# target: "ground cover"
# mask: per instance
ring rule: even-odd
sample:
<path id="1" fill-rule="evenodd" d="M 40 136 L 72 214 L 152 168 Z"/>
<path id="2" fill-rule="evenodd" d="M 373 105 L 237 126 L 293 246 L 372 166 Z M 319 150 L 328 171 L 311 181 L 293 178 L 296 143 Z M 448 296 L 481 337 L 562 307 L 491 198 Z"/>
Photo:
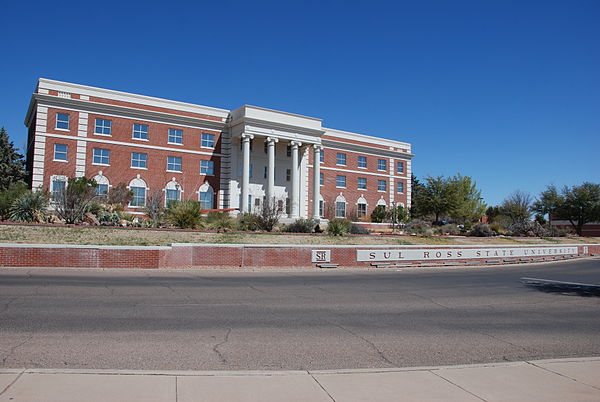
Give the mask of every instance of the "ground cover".
<path id="1" fill-rule="evenodd" d="M 263 244 L 304 244 L 349 245 L 442 245 L 497 244 L 503 245 L 534 244 L 600 243 L 600 238 L 563 237 L 559 238 L 477 237 L 453 236 L 433 236 L 427 237 L 384 234 L 332 236 L 321 234 L 260 233 L 248 232 L 208 232 L 188 230 L 160 229 L 141 229 L 109 227 L 0 224 L 0 243 L 63 244 L 102 245 L 157 246 L 162 246 L 174 243 Z"/>

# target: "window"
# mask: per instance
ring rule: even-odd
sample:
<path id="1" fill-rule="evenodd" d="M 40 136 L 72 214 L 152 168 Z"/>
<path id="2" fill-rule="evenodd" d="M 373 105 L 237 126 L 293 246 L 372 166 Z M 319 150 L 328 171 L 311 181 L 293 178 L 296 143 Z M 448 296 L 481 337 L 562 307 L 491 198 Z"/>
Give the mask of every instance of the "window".
<path id="1" fill-rule="evenodd" d="M 345 218 L 346 214 L 346 203 L 342 201 L 336 201 L 336 203 L 335 214 L 336 218 Z"/>
<path id="2" fill-rule="evenodd" d="M 367 206 L 365 203 L 358 203 L 357 206 L 357 215 L 359 218 L 364 217 L 366 216 Z"/>
<path id="3" fill-rule="evenodd" d="M 378 180 L 378 191 L 386 191 L 387 186 L 386 185 L 386 181 L 384 180 Z"/>
<path id="4" fill-rule="evenodd" d="M 202 133 L 201 140 L 201 146 L 205 148 L 214 148 L 215 142 L 215 135 L 206 133 Z"/>
<path id="5" fill-rule="evenodd" d="M 266 166 L 265 165 L 263 175 L 264 179 L 267 179 L 268 173 L 268 167 Z"/>
<path id="6" fill-rule="evenodd" d="M 346 188 L 346 176 L 338 175 L 336 177 L 336 187 Z"/>
<path id="7" fill-rule="evenodd" d="M 110 150 L 106 149 L 94 148 L 93 151 L 93 164 L 102 165 L 109 165 L 110 163 Z"/>
<path id="8" fill-rule="evenodd" d="M 200 174 L 207 175 L 211 176 L 214 175 L 214 161 L 208 160 L 201 160 L 200 163 Z"/>
<path id="9" fill-rule="evenodd" d="M 397 162 L 397 173 L 399 174 L 404 173 L 404 163 L 402 161 L 398 161 L 400 162 Z"/>
<path id="10" fill-rule="evenodd" d="M 387 169 L 387 163 L 385 159 L 378 159 L 378 170 L 382 171 L 386 171 Z"/>
<path id="11" fill-rule="evenodd" d="M 57 113 L 56 116 L 56 129 L 65 130 L 69 130 L 69 114 L 63 113 Z"/>
<path id="12" fill-rule="evenodd" d="M 135 207 L 143 207 L 145 206 L 146 196 L 146 188 L 144 187 L 130 187 L 130 191 L 133 193 L 133 197 L 130 203 L 130 206 Z"/>
<path id="13" fill-rule="evenodd" d="M 288 183 L 291 179 L 291 169 L 286 169 L 286 181 L 288 181 Z"/>
<path id="14" fill-rule="evenodd" d="M 336 158 L 336 164 L 339 165 L 345 166 L 346 164 L 346 154 L 344 153 L 337 153 Z"/>
<path id="15" fill-rule="evenodd" d="M 362 177 L 359 177 L 357 180 L 358 186 L 356 187 L 360 190 L 366 190 L 367 188 L 367 179 Z"/>
<path id="16" fill-rule="evenodd" d="M 320 163 L 324 163 L 324 150 L 320 150 Z"/>
<path id="17" fill-rule="evenodd" d="M 109 188 L 108 184 L 98 184 L 96 188 L 96 194 L 99 195 L 107 195 L 108 193 Z"/>
<path id="18" fill-rule="evenodd" d="M 180 196 L 180 190 L 178 189 L 166 189 L 166 205 L 168 206 L 170 202 L 179 200 Z"/>
<path id="19" fill-rule="evenodd" d="M 286 153 L 287 157 L 291 157 L 291 145 L 287 145 L 286 149 Z"/>
<path id="20" fill-rule="evenodd" d="M 174 129 L 170 128 L 169 130 L 168 128 L 168 143 L 177 144 L 182 144 L 183 140 L 183 131 L 180 129 Z"/>
<path id="21" fill-rule="evenodd" d="M 397 193 L 404 193 L 404 182 L 397 182 Z"/>
<path id="22" fill-rule="evenodd" d="M 264 143 L 264 153 L 267 154 L 268 152 L 268 144 L 266 140 Z"/>
<path id="23" fill-rule="evenodd" d="M 167 159 L 167 169 L 168 171 L 172 171 L 181 172 L 182 168 L 182 158 L 180 157 L 168 156 Z"/>
<path id="24" fill-rule="evenodd" d="M 143 153 L 132 152 L 131 157 L 131 167 L 134 168 L 143 168 L 143 169 L 147 168 L 147 154 Z"/>
<path id="25" fill-rule="evenodd" d="M 57 161 L 67 161 L 67 154 L 68 146 L 64 144 L 55 144 L 54 147 L 54 160 Z"/>
<path id="26" fill-rule="evenodd" d="M 66 187 L 66 180 L 62 178 L 54 178 L 52 181 L 52 187 L 51 191 L 53 200 L 58 201 L 59 197 L 61 197 L 64 195 L 64 191 Z"/>
<path id="27" fill-rule="evenodd" d="M 209 188 L 204 191 L 201 190 L 199 194 L 199 198 L 200 206 L 201 209 L 213 209 L 214 207 L 213 201 L 214 199 L 214 193 L 212 189 L 209 185 L 208 187 Z"/>
<path id="28" fill-rule="evenodd" d="M 106 135 L 111 136 L 112 122 L 113 121 L 104 119 L 96 118 L 95 121 L 95 129 L 94 133 L 100 135 Z"/>
<path id="29" fill-rule="evenodd" d="M 319 200 L 319 216 L 322 217 L 324 216 L 324 200 Z"/>
<path id="30" fill-rule="evenodd" d="M 367 168 L 367 160 L 366 156 L 358 156 L 358 168 Z"/>
<path id="31" fill-rule="evenodd" d="M 134 124 L 133 127 L 133 138 L 147 140 L 148 138 L 148 125 L 140 124 Z"/>
<path id="32" fill-rule="evenodd" d="M 324 185 L 324 173 L 320 173 L 320 184 L 321 186 Z"/>

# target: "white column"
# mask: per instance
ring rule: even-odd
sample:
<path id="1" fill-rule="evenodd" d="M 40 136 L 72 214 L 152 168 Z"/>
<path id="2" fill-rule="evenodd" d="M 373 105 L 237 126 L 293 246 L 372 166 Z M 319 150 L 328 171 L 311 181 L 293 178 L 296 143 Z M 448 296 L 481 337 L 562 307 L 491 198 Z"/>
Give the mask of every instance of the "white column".
<path id="1" fill-rule="evenodd" d="M 297 141 L 291 141 L 292 159 L 292 166 L 291 171 L 292 175 L 291 192 L 291 218 L 299 218 L 299 182 L 298 149 L 302 144 L 301 142 Z"/>
<path id="2" fill-rule="evenodd" d="M 241 137 L 242 139 L 243 162 L 242 173 L 242 181 L 241 188 L 242 192 L 240 209 L 243 214 L 249 212 L 248 200 L 249 192 L 250 166 L 250 142 L 253 138 L 253 135 L 244 133 Z"/>
<path id="3" fill-rule="evenodd" d="M 321 146 L 317 144 L 313 145 L 314 149 L 313 168 L 313 219 L 319 221 L 320 219 L 319 209 L 320 199 L 320 156 Z"/>
<path id="4" fill-rule="evenodd" d="M 279 139 L 268 136 L 266 140 L 268 149 L 268 158 L 267 181 L 266 202 L 270 203 L 274 202 L 275 192 L 274 187 L 275 189 L 275 146 Z"/>

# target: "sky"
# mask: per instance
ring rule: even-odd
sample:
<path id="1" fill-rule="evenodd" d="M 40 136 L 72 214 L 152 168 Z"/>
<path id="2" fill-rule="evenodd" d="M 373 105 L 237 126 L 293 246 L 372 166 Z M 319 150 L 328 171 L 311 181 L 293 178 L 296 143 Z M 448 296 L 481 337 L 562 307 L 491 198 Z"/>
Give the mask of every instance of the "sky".
<path id="1" fill-rule="evenodd" d="M 0 56 L 0 125 L 5 127 L 16 146 L 24 148 L 26 141 L 25 114 L 37 80 L 41 77 L 228 109 L 248 104 L 321 118 L 323 126 L 412 143 L 414 173 L 420 180 L 428 176 L 452 176 L 459 173 L 473 178 L 488 205 L 496 205 L 516 189 L 536 196 L 548 185 L 578 185 L 585 181 L 600 182 L 600 0 L 539 1 L 386 1 L 220 2 L 192 1 L 14 2 L 0 1 Z"/>

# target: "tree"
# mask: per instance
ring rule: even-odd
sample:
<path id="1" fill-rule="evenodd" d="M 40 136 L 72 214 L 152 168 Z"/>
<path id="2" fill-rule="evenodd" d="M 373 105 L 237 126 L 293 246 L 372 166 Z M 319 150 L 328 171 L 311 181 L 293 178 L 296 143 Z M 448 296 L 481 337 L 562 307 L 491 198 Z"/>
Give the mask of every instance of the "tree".
<path id="1" fill-rule="evenodd" d="M 81 221 L 84 214 L 92 202 L 97 199 L 96 189 L 97 185 L 95 180 L 84 177 L 69 178 L 65 187 L 53 195 L 53 203 L 56 215 L 68 224 L 72 224 Z"/>
<path id="2" fill-rule="evenodd" d="M 403 207 L 404 206 L 398 205 L 394 208 L 394 207 L 390 208 L 389 212 L 387 213 L 387 217 L 392 223 L 396 223 L 401 224 L 406 223 L 409 221 L 409 217 L 408 210 Z"/>
<path id="3" fill-rule="evenodd" d="M 439 222 L 441 217 L 448 215 L 457 204 L 457 191 L 456 187 L 452 185 L 451 180 L 447 179 L 442 176 L 425 178 L 427 182 L 423 187 L 419 189 L 415 199 L 416 204 L 416 211 L 419 216 L 434 216 L 435 222 Z"/>
<path id="4" fill-rule="evenodd" d="M 503 215 L 509 218 L 512 224 L 522 223 L 528 221 L 531 216 L 531 210 L 532 198 L 530 194 L 517 190 L 507 197 L 502 203 L 500 207 L 502 214 Z"/>
<path id="5" fill-rule="evenodd" d="M 535 212 L 543 213 L 547 213 L 558 219 L 568 220 L 576 231 L 578 235 L 582 236 L 583 227 L 586 223 L 600 221 L 600 184 L 586 182 L 581 185 L 572 187 L 564 186 L 560 194 L 554 186 L 549 186 L 545 191 L 541 193 L 540 198 L 534 205 Z"/>
<path id="6" fill-rule="evenodd" d="M 26 173 L 24 169 L 24 165 L 23 156 L 16 151 L 12 141 L 9 140 L 8 135 L 4 127 L 0 128 L 0 190 L 5 190 L 9 188 L 11 184 L 21 181 L 24 181 L 26 177 Z"/>
<path id="7" fill-rule="evenodd" d="M 115 209 L 122 210 L 132 201 L 133 197 L 133 192 L 127 188 L 127 185 L 122 182 L 116 186 L 110 189 L 107 195 L 107 203 L 116 207 Z"/>
<path id="8" fill-rule="evenodd" d="M 371 221 L 375 223 L 381 223 L 386 219 L 387 213 L 384 205 L 377 205 L 373 210 L 370 216 L 371 217 Z"/>
<path id="9" fill-rule="evenodd" d="M 481 196 L 481 191 L 477 189 L 476 184 L 469 176 L 463 176 L 459 174 L 449 180 L 449 184 L 453 189 L 455 203 L 449 212 L 449 216 L 457 223 L 462 224 L 469 229 L 474 222 L 479 221 L 484 214 L 486 206 Z"/>

